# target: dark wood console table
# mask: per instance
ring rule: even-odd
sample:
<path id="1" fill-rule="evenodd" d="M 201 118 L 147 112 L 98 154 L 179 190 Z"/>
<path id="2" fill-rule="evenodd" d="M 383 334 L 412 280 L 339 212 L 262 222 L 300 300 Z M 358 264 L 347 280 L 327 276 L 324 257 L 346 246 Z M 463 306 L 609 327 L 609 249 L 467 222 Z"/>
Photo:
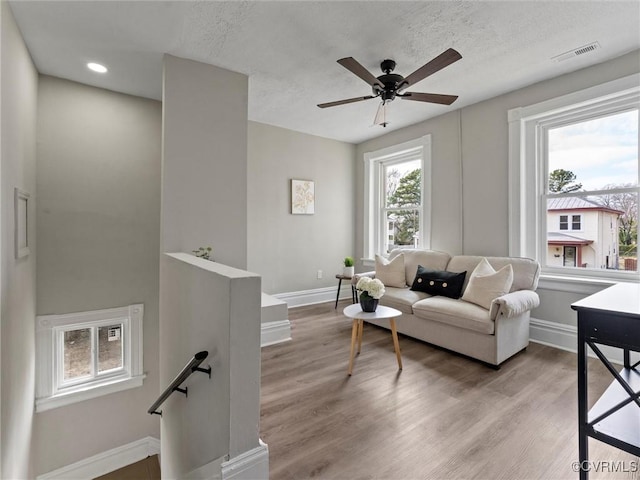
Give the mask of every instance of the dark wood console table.
<path id="1" fill-rule="evenodd" d="M 640 457 L 640 362 L 631 363 L 631 351 L 640 352 L 640 284 L 619 283 L 575 303 L 571 307 L 578 313 L 578 399 L 579 421 L 579 451 L 580 479 L 587 480 L 589 471 L 588 448 L 588 438 L 591 437 Z M 589 411 L 588 409 L 587 390 L 588 367 L 587 363 L 587 345 L 591 349 L 614 377 L 614 381 Z M 598 345 L 605 345 L 622 348 L 624 368 L 619 372 L 602 353 Z"/>

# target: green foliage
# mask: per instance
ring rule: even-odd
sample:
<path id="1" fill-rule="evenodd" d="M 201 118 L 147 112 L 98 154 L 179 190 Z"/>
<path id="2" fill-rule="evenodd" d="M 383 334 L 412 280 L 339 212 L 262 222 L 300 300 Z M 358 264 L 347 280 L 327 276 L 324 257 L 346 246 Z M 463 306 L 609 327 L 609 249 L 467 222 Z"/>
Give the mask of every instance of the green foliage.
<path id="1" fill-rule="evenodd" d="M 387 198 L 388 207 L 408 207 L 419 206 L 421 202 L 421 169 L 419 168 L 408 173 L 399 180 L 397 188 Z M 394 221 L 394 245 L 414 245 L 414 236 L 419 232 L 420 226 L 420 222 L 418 211 L 414 209 L 409 208 L 393 212 L 388 218 Z"/>
<path id="2" fill-rule="evenodd" d="M 354 260 L 352 257 L 348 256 L 344 258 L 344 266 L 347 267 L 353 267 L 354 265 Z"/>
<path id="3" fill-rule="evenodd" d="M 208 247 L 200 247 L 196 250 L 192 251 L 196 257 L 202 258 L 207 260 L 214 261 L 211 255 L 212 255 L 212 249 L 209 245 Z"/>
<path id="4" fill-rule="evenodd" d="M 575 183 L 576 175 L 570 171 L 562 169 L 557 169 L 549 173 L 549 183 L 548 181 L 549 192 L 554 193 L 565 193 L 574 192 L 582 189 L 582 183 Z"/>
<path id="5" fill-rule="evenodd" d="M 388 196 L 388 207 L 393 207 L 416 206 L 420 204 L 421 196 L 420 186 L 421 180 L 421 169 L 419 168 L 410 172 L 400 179 L 397 187 L 394 192 Z"/>

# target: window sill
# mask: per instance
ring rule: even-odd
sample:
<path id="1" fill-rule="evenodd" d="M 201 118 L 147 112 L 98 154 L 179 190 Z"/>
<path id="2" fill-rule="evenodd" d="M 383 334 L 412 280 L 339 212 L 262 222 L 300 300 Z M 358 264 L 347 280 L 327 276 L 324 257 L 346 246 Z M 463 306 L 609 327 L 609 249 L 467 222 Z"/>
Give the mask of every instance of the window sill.
<path id="1" fill-rule="evenodd" d="M 636 283 L 640 282 L 640 278 L 636 277 L 616 278 L 604 278 L 588 277 L 543 273 L 539 279 L 538 289 L 590 295 L 602 290 L 617 283 Z"/>
<path id="2" fill-rule="evenodd" d="M 146 375 L 142 375 L 114 380 L 99 384 L 88 385 L 84 388 L 77 388 L 72 391 L 36 399 L 35 408 L 35 412 L 41 412 L 106 395 L 142 386 Z"/>

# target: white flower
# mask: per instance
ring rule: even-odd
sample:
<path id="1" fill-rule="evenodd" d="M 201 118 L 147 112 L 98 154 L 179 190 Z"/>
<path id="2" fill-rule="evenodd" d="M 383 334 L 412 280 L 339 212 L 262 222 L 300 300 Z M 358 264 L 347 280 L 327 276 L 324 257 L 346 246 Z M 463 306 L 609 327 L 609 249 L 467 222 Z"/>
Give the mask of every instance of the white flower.
<path id="1" fill-rule="evenodd" d="M 367 277 L 363 277 L 358 280 L 356 285 L 356 289 L 362 292 L 366 292 L 370 296 L 375 299 L 379 299 L 383 296 L 385 292 L 385 288 L 383 283 L 378 279 L 374 279 Z"/>

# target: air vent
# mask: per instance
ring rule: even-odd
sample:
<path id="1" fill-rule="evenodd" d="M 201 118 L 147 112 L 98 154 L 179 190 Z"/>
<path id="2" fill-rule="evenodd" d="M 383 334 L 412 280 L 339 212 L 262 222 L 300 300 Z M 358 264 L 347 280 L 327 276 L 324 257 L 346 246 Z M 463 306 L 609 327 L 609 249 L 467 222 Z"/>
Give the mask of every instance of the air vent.
<path id="1" fill-rule="evenodd" d="M 589 53 L 601 48 L 598 42 L 592 42 L 592 43 L 579 47 L 554 57 L 553 56 L 551 60 L 558 62 L 564 61 L 569 59 Z"/>

